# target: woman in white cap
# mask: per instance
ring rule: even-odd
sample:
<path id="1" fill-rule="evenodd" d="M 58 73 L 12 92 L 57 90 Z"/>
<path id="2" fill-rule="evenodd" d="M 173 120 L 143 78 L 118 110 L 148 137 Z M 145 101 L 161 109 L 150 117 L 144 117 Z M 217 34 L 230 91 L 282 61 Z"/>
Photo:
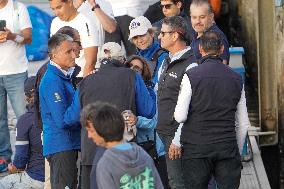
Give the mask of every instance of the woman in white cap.
<path id="1" fill-rule="evenodd" d="M 129 26 L 130 35 L 129 36 L 129 40 L 137 47 L 138 51 L 138 55 L 143 57 L 148 61 L 149 67 L 150 67 L 154 85 L 158 82 L 158 71 L 163 61 L 167 56 L 168 58 L 168 52 L 160 47 L 160 46 L 159 42 L 155 40 L 154 35 L 155 37 L 155 30 L 150 22 L 147 18 L 143 16 L 139 16 L 132 20 Z"/>

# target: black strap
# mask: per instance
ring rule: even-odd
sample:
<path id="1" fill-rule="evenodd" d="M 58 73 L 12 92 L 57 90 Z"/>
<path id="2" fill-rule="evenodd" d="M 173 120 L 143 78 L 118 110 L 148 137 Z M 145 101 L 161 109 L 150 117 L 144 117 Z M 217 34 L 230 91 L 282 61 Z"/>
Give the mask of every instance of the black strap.
<path id="1" fill-rule="evenodd" d="M 160 49 L 156 50 L 151 59 L 151 60 L 155 65 L 154 71 L 153 72 L 152 77 L 154 77 L 156 72 L 157 72 L 157 63 L 158 59 L 162 54 L 168 52 L 164 49 L 162 48 L 158 48 Z"/>
<path id="2" fill-rule="evenodd" d="M 156 147 L 156 129 L 154 129 L 154 143 Z"/>

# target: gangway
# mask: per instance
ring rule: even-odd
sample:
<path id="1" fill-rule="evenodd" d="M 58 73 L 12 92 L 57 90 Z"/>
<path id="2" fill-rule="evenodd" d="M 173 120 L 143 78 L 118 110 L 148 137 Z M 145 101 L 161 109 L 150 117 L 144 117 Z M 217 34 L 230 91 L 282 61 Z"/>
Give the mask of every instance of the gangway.
<path id="1" fill-rule="evenodd" d="M 243 156 L 243 168 L 241 174 L 241 180 L 239 189 L 271 189 L 266 172 L 264 166 L 259 148 L 258 142 L 259 136 L 266 135 L 271 135 L 276 133 L 274 131 L 266 132 L 261 132 L 259 127 L 258 106 L 257 98 L 255 95 L 251 95 L 250 91 L 248 86 L 245 86 L 246 90 L 246 94 L 248 110 L 249 117 L 251 125 L 248 130 L 248 134 L 246 147 L 246 151 Z M 244 51 L 243 47 L 231 47 L 230 50 L 230 66 L 233 70 L 241 75 L 243 80 L 245 84 L 245 72 L 244 61 L 243 57 Z"/>

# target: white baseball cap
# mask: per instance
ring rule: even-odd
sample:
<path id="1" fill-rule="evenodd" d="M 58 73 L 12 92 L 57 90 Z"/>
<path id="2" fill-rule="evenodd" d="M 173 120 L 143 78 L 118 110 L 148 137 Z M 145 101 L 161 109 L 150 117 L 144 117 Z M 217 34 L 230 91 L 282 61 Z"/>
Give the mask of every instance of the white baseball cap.
<path id="1" fill-rule="evenodd" d="M 104 53 L 103 57 L 106 57 L 106 55 L 104 51 L 106 50 L 110 52 L 110 56 L 112 57 L 116 57 L 125 56 L 125 54 L 123 52 L 122 48 L 118 43 L 112 42 L 107 42 L 109 43 L 105 43 L 102 47 L 103 53 Z"/>
<path id="2" fill-rule="evenodd" d="M 147 18 L 143 16 L 138 16 L 140 17 L 137 17 L 130 22 L 129 29 L 130 33 L 129 38 L 129 40 L 136 36 L 143 35 L 145 35 L 150 28 L 152 28 L 152 24 L 151 23 Z"/>

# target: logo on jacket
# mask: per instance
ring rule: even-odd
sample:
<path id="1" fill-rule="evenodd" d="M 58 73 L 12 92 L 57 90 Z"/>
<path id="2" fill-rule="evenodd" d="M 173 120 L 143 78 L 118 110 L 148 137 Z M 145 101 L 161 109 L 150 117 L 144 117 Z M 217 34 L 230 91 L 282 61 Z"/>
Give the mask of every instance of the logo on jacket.
<path id="1" fill-rule="evenodd" d="M 58 102 L 62 101 L 62 100 L 61 96 L 57 93 L 54 93 L 55 99 L 57 99 L 53 102 Z"/>
<path id="2" fill-rule="evenodd" d="M 120 179 L 120 189 L 134 189 L 132 188 L 139 189 L 146 189 L 144 188 L 150 189 L 154 189 L 155 183 L 154 184 L 154 179 L 152 171 L 150 168 L 146 167 L 144 171 L 135 176 L 131 176 L 128 174 L 127 173 L 123 175 Z"/>
<path id="3" fill-rule="evenodd" d="M 168 74 L 170 75 L 169 76 L 176 78 L 178 77 L 176 73 L 172 72 Z"/>

